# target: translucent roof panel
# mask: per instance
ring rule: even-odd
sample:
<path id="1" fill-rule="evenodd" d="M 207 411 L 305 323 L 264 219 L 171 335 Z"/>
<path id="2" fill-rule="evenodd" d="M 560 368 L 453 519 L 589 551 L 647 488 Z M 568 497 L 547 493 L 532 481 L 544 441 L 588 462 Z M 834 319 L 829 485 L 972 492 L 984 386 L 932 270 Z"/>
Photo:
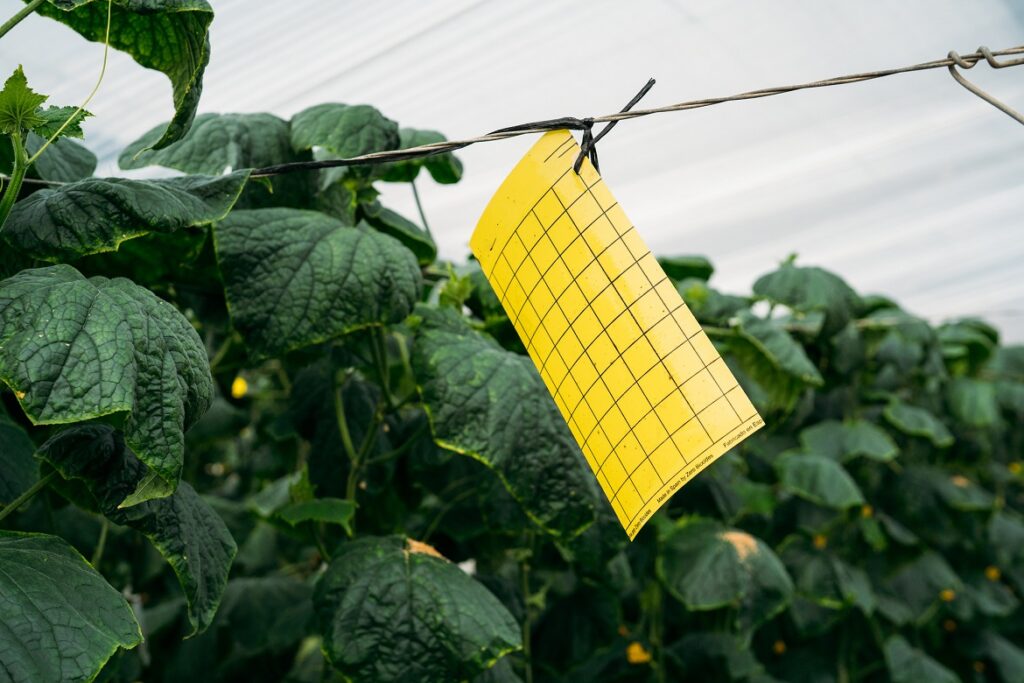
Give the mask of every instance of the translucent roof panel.
<path id="1" fill-rule="evenodd" d="M 618 110 L 651 75 L 659 82 L 643 102 L 650 106 L 941 58 L 951 49 L 970 53 L 981 43 L 996 49 L 1021 43 L 1024 4 L 1010 0 L 918 0 L 833 3 L 784 0 L 768 3 L 715 0 L 620 2 L 597 0 L 528 4 L 485 1 L 357 3 L 326 0 L 214 0 L 213 49 L 200 111 L 269 111 L 284 117 L 323 101 L 373 104 L 403 125 L 440 130 L 450 137 L 470 136 L 519 122 L 565 115 L 588 116 Z M 1024 341 L 1024 127 L 960 88 L 943 69 L 874 81 L 639 119 L 620 124 L 599 146 L 605 179 L 656 252 L 707 254 L 719 268 L 712 282 L 724 291 L 748 291 L 753 280 L 788 255 L 835 270 L 860 291 L 885 293 L 930 320 L 979 315 L 999 326 L 1008 341 Z M 102 159 L 100 173 L 118 174 L 115 157 L 124 145 L 171 115 L 170 88 L 161 73 L 143 71 L 123 55 L 115 53 L 86 127 L 88 144 Z M 0 41 L 0 61 L 7 71 L 22 62 L 33 86 L 62 104 L 78 101 L 89 91 L 99 69 L 101 49 L 46 18 L 31 17 Z M 464 149 L 465 179 L 453 187 L 420 182 L 425 209 L 444 256 L 458 261 L 466 255 L 469 234 L 492 192 L 533 140 L 522 138 Z M 968 76 L 1010 104 L 1024 109 L 1024 67 L 995 72 L 982 64 Z M 408 186 L 384 186 L 383 202 L 410 217 L 417 215 Z M 0 0 L 0 14 L 11 16 L 22 3 Z"/>

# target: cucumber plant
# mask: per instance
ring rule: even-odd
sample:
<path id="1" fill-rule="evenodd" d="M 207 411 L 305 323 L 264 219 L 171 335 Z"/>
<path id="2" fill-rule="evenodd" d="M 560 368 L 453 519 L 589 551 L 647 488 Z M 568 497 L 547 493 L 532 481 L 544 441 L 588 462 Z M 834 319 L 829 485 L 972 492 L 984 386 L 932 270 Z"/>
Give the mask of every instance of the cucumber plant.
<path id="1" fill-rule="evenodd" d="M 1024 347 L 1000 345 L 997 330 L 976 319 L 931 325 L 884 297 L 857 293 L 835 274 L 787 260 L 741 297 L 713 289 L 711 263 L 697 256 L 664 258 L 663 265 L 769 424 L 692 481 L 629 544 L 478 265 L 442 262 L 428 230 L 380 204 L 379 183 L 458 182 L 464 169 L 452 154 L 390 164 L 250 178 L 251 168 L 407 147 L 444 138 L 434 131 L 400 127 L 371 106 L 326 103 L 284 119 L 270 114 L 196 114 L 213 14 L 205 0 L 33 0 L 0 33 L 35 11 L 168 74 L 175 115 L 123 150 L 120 168 L 163 167 L 171 178 L 93 178 L 97 159 L 76 138 L 86 111 L 46 105 L 19 67 L 0 91 L 0 169 L 7 179 L 0 207 L 0 681 L 43 683 L 62 681 L 442 681 L 692 681 L 1024 681 L 1024 465 Z"/>

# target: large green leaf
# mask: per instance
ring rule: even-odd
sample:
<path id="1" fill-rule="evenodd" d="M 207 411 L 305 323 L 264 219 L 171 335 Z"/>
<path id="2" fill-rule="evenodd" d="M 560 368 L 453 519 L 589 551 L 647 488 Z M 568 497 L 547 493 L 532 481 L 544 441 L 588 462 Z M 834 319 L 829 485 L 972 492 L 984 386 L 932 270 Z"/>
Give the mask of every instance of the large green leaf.
<path id="1" fill-rule="evenodd" d="M 121 419 L 127 443 L 152 472 L 122 504 L 126 505 L 169 494 L 176 487 L 183 462 L 184 431 L 204 413 L 212 399 L 213 385 L 205 350 L 195 330 L 174 307 L 126 279 L 86 278 L 70 266 L 59 265 L 25 271 L 0 282 L 0 378 L 14 390 L 26 414 L 34 424 L 62 424 L 109 416 Z"/>
<path id="2" fill-rule="evenodd" d="M 859 488 L 841 464 L 825 456 L 798 452 L 780 458 L 776 463 L 783 488 L 804 499 L 823 506 L 838 509 L 845 509 L 863 504 L 864 498 Z"/>
<path id="3" fill-rule="evenodd" d="M 948 384 L 946 393 L 950 411 L 960 422 L 971 427 L 980 428 L 992 427 L 998 422 L 1000 413 L 995 383 L 987 381 L 963 377 L 958 377 Z"/>
<path id="4" fill-rule="evenodd" d="M 491 593 L 452 563 L 431 554 L 433 550 L 399 536 L 362 538 L 342 546 L 316 587 L 314 602 L 328 660 L 353 683 L 387 683 L 401 681 L 459 681 L 469 679 L 522 645 L 519 628 L 511 614 Z"/>
<path id="5" fill-rule="evenodd" d="M 908 623 L 923 624 L 931 618 L 937 605 L 944 595 L 953 599 L 962 591 L 962 582 L 949 565 L 941 556 L 931 551 L 927 551 L 912 561 L 901 566 L 883 581 L 879 590 L 879 609 L 889 620 L 901 625 Z"/>
<path id="6" fill-rule="evenodd" d="M 296 152 L 318 149 L 320 153 L 316 158 L 348 158 L 373 152 L 397 149 L 400 143 L 398 124 L 384 116 L 372 106 L 325 103 L 310 107 L 296 114 L 291 120 L 291 143 Z M 383 165 L 345 167 L 328 170 L 322 174 L 321 184 L 325 187 L 339 179 L 352 174 L 359 176 L 377 176 L 385 171 Z"/>
<path id="7" fill-rule="evenodd" d="M 436 182 L 444 184 L 456 183 L 462 178 L 463 164 L 451 153 L 445 153 L 387 164 L 383 168 L 382 179 L 389 182 L 413 182 L 422 168 L 426 168 Z M 399 132 L 399 149 L 403 149 L 446 141 L 446 137 L 437 131 L 402 128 Z"/>
<path id="8" fill-rule="evenodd" d="M 113 0 L 110 31 L 110 46 L 127 53 L 142 66 L 163 72 L 171 81 L 175 114 L 161 137 L 153 144 L 154 148 L 162 148 L 181 138 L 188 130 L 195 116 L 202 88 L 202 77 L 210 58 L 209 27 L 213 19 L 213 9 L 206 0 Z M 108 2 L 104 0 L 49 0 L 36 10 L 70 27 L 88 40 L 99 42 L 105 39 Z"/>
<path id="9" fill-rule="evenodd" d="M 0 407 L 0 503 L 9 503 L 32 486 L 38 479 L 38 465 L 34 459 L 35 445 L 22 428 L 11 420 Z"/>
<path id="10" fill-rule="evenodd" d="M 91 681 L 117 648 L 131 648 L 142 642 L 142 633 L 131 608 L 123 596 L 111 586 L 65 541 L 55 536 L 0 531 L 0 680 L 12 683 L 59 683 Z"/>
<path id="11" fill-rule="evenodd" d="M 703 279 L 696 277 L 689 277 L 678 281 L 676 285 L 678 291 L 683 299 L 701 323 L 710 323 L 718 325 L 727 325 L 732 317 L 749 307 L 751 301 L 744 297 L 721 293 L 707 284 Z"/>
<path id="12" fill-rule="evenodd" d="M 756 382 L 769 398 L 771 405 L 758 407 L 790 410 L 806 386 L 817 387 L 824 385 L 824 380 L 799 343 L 774 320 L 759 318 L 748 311 L 743 311 L 733 320 L 735 337 L 729 340 L 728 349 L 742 367 L 743 373 Z"/>
<path id="13" fill-rule="evenodd" d="M 706 257 L 697 255 L 679 255 L 681 256 L 662 257 L 657 260 L 668 277 L 677 282 L 692 278 L 707 282 L 715 270 L 712 264 Z"/>
<path id="14" fill-rule="evenodd" d="M 884 409 L 883 414 L 886 420 L 897 429 L 905 434 L 928 439 L 937 447 L 944 448 L 951 446 L 955 439 L 942 421 L 927 409 L 907 404 L 894 398 Z"/>
<path id="15" fill-rule="evenodd" d="M 409 314 L 420 295 L 421 275 L 414 255 L 397 241 L 364 226 L 351 227 L 318 212 L 289 209 L 262 209 L 234 212 L 215 227 L 215 244 L 232 320 L 256 355 L 273 355 L 321 342 L 370 325 L 398 323 Z"/>
<path id="16" fill-rule="evenodd" d="M 868 615 L 875 609 L 875 597 L 867 574 L 861 569 L 848 564 L 831 552 L 814 548 L 805 540 L 793 539 L 785 544 L 781 552 L 782 559 L 794 579 L 797 592 L 821 606 L 836 610 L 851 605 L 856 606 Z"/>
<path id="17" fill-rule="evenodd" d="M 886 664 L 893 683 L 960 683 L 960 679 L 951 671 L 920 650 L 912 647 L 903 636 L 893 635 L 885 643 L 884 652 Z"/>
<path id="18" fill-rule="evenodd" d="M 212 621 L 220 601 L 237 547 L 224 522 L 187 482 L 181 482 L 173 495 L 126 508 L 117 507 L 147 477 L 147 468 L 126 446 L 121 434 L 108 425 L 84 425 L 61 431 L 39 448 L 38 457 L 58 471 L 62 477 L 80 482 L 81 486 L 70 491 L 70 496 L 81 506 L 98 511 L 115 523 L 130 527 L 144 534 L 172 567 L 185 594 L 193 635 L 206 629 Z"/>
<path id="19" fill-rule="evenodd" d="M 16 204 L 3 228 L 2 236 L 11 244 L 34 258 L 55 262 L 70 260 L 84 255 L 117 250 L 121 242 L 153 232 L 172 232 L 185 228 L 206 225 L 225 216 L 235 203 L 248 179 L 248 171 L 215 177 L 195 176 L 155 180 L 134 180 L 119 178 L 91 178 L 50 189 L 42 189 Z"/>
<path id="20" fill-rule="evenodd" d="M 822 311 L 826 312 L 826 331 L 834 333 L 840 329 L 855 315 L 860 304 L 860 298 L 843 280 L 834 274 L 821 268 L 796 266 L 791 260 L 780 265 L 778 269 L 759 278 L 753 285 L 754 293 L 774 303 L 783 304 L 799 312 Z"/>
<path id="21" fill-rule="evenodd" d="M 413 365 L 436 441 L 442 446 L 478 459 L 494 471 L 531 520 L 549 532 L 559 536 L 573 536 L 594 522 L 598 500 L 594 477 L 530 358 L 504 350 L 491 339 L 472 330 L 463 317 L 453 310 L 420 306 L 415 310 L 422 319 L 414 342 Z"/>
<path id="22" fill-rule="evenodd" d="M 658 561 L 657 572 L 671 594 L 689 610 L 710 610 L 729 606 L 737 608 L 737 619 L 742 629 L 753 627 L 770 619 L 788 604 L 793 594 L 793 584 L 783 564 L 767 544 L 745 532 L 725 527 L 715 521 L 700 518 L 682 520 L 665 540 L 662 554 Z"/>
<path id="23" fill-rule="evenodd" d="M 992 660 L 999 672 L 1002 681 L 1006 682 L 1024 680 L 1024 652 L 1019 641 L 1015 643 L 1010 641 L 993 631 L 985 631 L 981 639 L 981 646 L 988 658 Z"/>
<path id="24" fill-rule="evenodd" d="M 953 474 L 937 468 L 920 465 L 914 465 L 906 469 L 904 476 L 911 490 L 923 492 L 930 489 L 953 509 L 965 511 L 983 511 L 990 510 L 995 506 L 996 500 L 994 496 L 976 483 L 961 474 Z"/>
<path id="25" fill-rule="evenodd" d="M 890 436 L 882 429 L 869 421 L 861 419 L 850 419 L 845 421 L 825 420 L 802 430 L 800 434 L 800 441 L 806 451 L 812 454 L 825 456 L 838 461 L 844 461 L 859 457 L 864 457 L 880 461 L 889 461 L 896 457 L 899 451 L 897 446 Z"/>
<path id="26" fill-rule="evenodd" d="M 198 116 L 187 135 L 177 142 L 159 150 L 149 149 L 162 133 L 163 127 L 158 126 L 127 146 L 117 160 L 122 169 L 134 169 L 157 165 L 191 174 L 220 175 L 226 171 L 258 168 L 284 163 L 311 160 L 309 152 L 295 152 L 291 146 L 289 122 L 267 113 L 234 114 L 205 113 Z M 270 191 L 261 183 L 249 183 L 239 206 L 254 208 L 270 205 L 302 207 L 310 201 L 315 190 L 315 174 L 310 171 L 284 174 L 269 178 Z"/>

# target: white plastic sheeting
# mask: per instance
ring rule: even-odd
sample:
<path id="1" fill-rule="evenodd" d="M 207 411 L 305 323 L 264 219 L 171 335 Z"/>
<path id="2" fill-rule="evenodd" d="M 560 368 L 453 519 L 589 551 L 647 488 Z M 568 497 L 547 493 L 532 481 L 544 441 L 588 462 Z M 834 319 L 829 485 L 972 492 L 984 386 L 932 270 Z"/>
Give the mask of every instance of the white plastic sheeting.
<path id="1" fill-rule="evenodd" d="M 212 0 L 217 13 L 201 111 L 269 111 L 285 117 L 320 101 L 373 104 L 403 125 L 438 129 L 450 137 L 470 136 L 511 124 L 563 115 L 594 115 L 618 110 L 651 75 L 659 80 L 641 107 L 943 58 L 950 48 L 966 54 L 982 43 L 996 50 L 1023 42 L 1024 4 L 1016 0 L 864 0 L 856 3 L 732 0 L 516 2 L 481 0 L 361 2 L 321 0 Z M 719 268 L 712 282 L 725 291 L 748 291 L 752 280 L 794 251 L 800 262 L 835 269 L 861 292 L 884 292 L 930 320 L 979 315 L 1000 326 L 1008 340 L 1024 341 L 1024 127 L 963 90 L 942 70 L 624 122 L 599 145 L 605 178 L 656 253 L 706 253 Z M 116 154 L 125 144 L 171 115 L 170 88 L 161 73 L 143 71 L 123 55 L 113 53 L 108 76 L 92 106 L 86 142 L 102 158 L 100 173 L 117 174 Z M 5 74 L 22 62 L 32 85 L 62 105 L 77 102 L 88 92 L 99 68 L 101 49 L 50 20 L 32 16 L 0 41 L 0 63 Z M 474 223 L 499 182 L 532 141 L 521 139 L 476 146 L 461 152 L 467 175 L 456 187 L 420 180 L 422 199 L 445 258 L 462 259 Z M 967 75 L 1004 100 L 1024 109 L 1024 67 L 996 72 L 981 64 Z M 412 219 L 417 217 L 408 186 L 386 186 L 383 200 Z M 0 16 L 10 16 L 21 4 L 15 0 L 0 0 Z"/>

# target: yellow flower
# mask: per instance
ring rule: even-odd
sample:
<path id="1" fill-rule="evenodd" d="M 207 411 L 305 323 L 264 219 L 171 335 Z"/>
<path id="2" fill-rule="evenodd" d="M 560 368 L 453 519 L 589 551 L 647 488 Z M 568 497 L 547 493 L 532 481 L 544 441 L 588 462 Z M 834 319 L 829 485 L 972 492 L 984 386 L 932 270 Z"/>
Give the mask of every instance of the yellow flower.
<path id="1" fill-rule="evenodd" d="M 872 518 L 874 511 L 871 505 L 866 504 L 861 507 L 861 516 L 864 518 Z"/>
<path id="2" fill-rule="evenodd" d="M 652 654 L 639 642 L 634 641 L 627 646 L 626 653 L 627 660 L 631 664 L 644 664 L 650 662 L 652 659 Z"/>
<path id="3" fill-rule="evenodd" d="M 946 632 L 952 632 L 956 630 L 957 626 L 956 622 L 951 619 L 946 619 L 943 623 L 943 627 Z"/>
<path id="4" fill-rule="evenodd" d="M 828 543 L 827 537 L 821 534 L 816 534 L 813 539 L 813 544 L 815 548 L 820 549 L 824 549 L 827 547 Z"/>
<path id="5" fill-rule="evenodd" d="M 773 650 L 776 655 L 781 655 L 785 653 L 787 648 L 785 642 L 782 640 L 776 640 L 773 645 Z"/>
<path id="6" fill-rule="evenodd" d="M 1001 573 L 998 567 L 992 566 L 991 565 L 985 568 L 984 573 L 987 579 L 994 582 L 999 580 L 1001 576 Z"/>
<path id="7" fill-rule="evenodd" d="M 242 399 L 248 392 L 248 383 L 242 376 L 236 376 L 231 385 L 230 392 L 232 397 L 236 399 Z"/>
<path id="8" fill-rule="evenodd" d="M 626 625 L 622 624 L 618 628 L 618 634 L 623 637 L 627 637 L 629 634 L 629 630 Z"/>
<path id="9" fill-rule="evenodd" d="M 945 589 L 941 591 L 939 596 L 942 601 L 947 602 L 951 602 L 955 599 L 956 595 L 955 591 L 951 589 Z"/>
<path id="10" fill-rule="evenodd" d="M 1024 469 L 1024 465 L 1018 461 L 1016 461 L 1009 464 L 1008 467 L 1009 471 L 1013 474 L 1016 475 L 1020 474 Z"/>

